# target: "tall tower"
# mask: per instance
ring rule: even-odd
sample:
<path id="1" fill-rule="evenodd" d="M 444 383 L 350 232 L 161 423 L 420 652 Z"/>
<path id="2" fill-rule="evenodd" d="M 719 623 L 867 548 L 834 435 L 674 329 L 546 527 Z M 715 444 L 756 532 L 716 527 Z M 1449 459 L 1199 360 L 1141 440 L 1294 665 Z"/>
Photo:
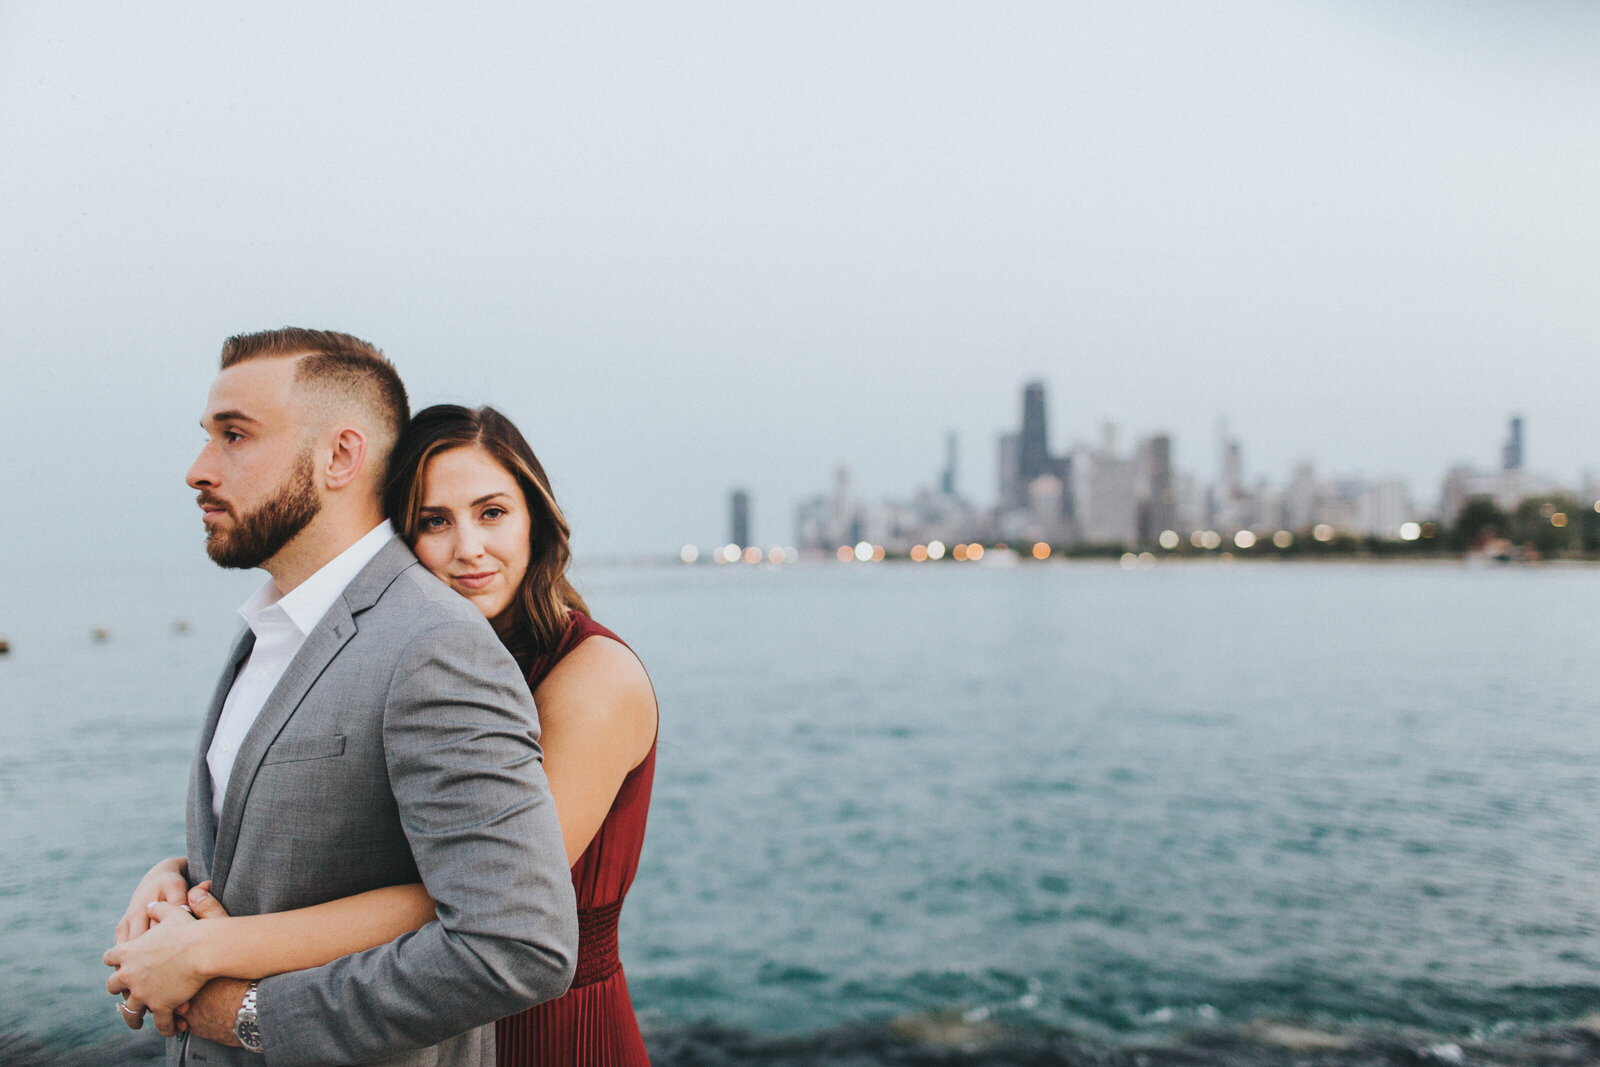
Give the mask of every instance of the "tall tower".
<path id="1" fill-rule="evenodd" d="M 1020 481 L 1025 486 L 1034 479 L 1051 471 L 1052 466 L 1048 446 L 1044 383 L 1035 381 L 1025 385 L 1023 401 L 1023 418 L 1019 444 L 1018 460 Z"/>
<path id="2" fill-rule="evenodd" d="M 1510 418 L 1508 436 L 1502 452 L 1502 469 L 1506 471 L 1521 471 L 1524 465 L 1524 451 L 1523 418 L 1519 415 L 1515 415 Z"/>
<path id="3" fill-rule="evenodd" d="M 743 548 L 751 544 L 749 536 L 750 499 L 747 490 L 737 489 L 730 494 L 730 543 Z"/>
<path id="4" fill-rule="evenodd" d="M 940 487 L 941 493 L 947 496 L 954 496 L 956 489 L 957 438 L 954 431 L 947 434 L 946 443 L 946 462 L 941 476 Z"/>

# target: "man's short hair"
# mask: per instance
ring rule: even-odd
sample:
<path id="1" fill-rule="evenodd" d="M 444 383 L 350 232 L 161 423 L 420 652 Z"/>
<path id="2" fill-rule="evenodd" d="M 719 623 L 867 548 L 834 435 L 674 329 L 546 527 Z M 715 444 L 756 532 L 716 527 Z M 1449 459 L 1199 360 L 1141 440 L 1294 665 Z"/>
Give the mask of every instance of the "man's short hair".
<path id="1" fill-rule="evenodd" d="M 221 370 L 247 361 L 266 358 L 300 357 L 295 369 L 294 384 L 297 388 L 310 388 L 331 403 L 354 400 L 377 421 L 373 428 L 382 438 L 373 443 L 381 483 L 389 455 L 409 419 L 409 403 L 405 388 L 395 368 L 375 345 L 346 333 L 287 327 L 230 337 L 223 345 L 220 360 Z"/>

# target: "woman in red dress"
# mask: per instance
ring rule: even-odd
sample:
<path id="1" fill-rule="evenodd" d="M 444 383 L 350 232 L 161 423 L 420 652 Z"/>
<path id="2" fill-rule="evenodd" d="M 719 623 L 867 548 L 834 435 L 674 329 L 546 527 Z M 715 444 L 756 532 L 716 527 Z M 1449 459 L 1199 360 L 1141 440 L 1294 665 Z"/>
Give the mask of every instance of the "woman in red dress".
<path id="1" fill-rule="evenodd" d="M 653 779 L 658 714 L 653 690 L 638 657 L 615 635 L 588 617 L 585 603 L 566 578 L 569 529 L 538 460 L 514 424 L 492 409 L 437 405 L 415 415 L 394 453 L 385 505 L 398 531 L 428 568 L 482 611 L 523 669 L 539 711 L 544 762 L 572 870 L 580 932 L 576 975 L 567 994 L 497 1023 L 498 1067 L 545 1065 L 632 1067 L 649 1064 L 618 956 L 616 933 L 621 906 L 638 866 Z M 165 901 L 183 898 L 182 859 L 163 861 L 141 881 L 118 932 L 127 972 L 141 975 L 141 1000 L 153 1006 L 181 1004 L 211 977 L 257 978 L 318 965 L 392 939 L 435 918 L 422 885 L 391 887 L 290 912 L 229 918 L 205 891 L 188 897 L 202 923 Z"/>

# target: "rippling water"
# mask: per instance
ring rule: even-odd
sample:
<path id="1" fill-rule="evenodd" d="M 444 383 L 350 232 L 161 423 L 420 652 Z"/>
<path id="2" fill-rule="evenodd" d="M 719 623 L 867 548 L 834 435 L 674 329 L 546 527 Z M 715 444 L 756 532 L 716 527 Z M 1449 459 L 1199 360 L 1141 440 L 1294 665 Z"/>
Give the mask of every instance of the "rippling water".
<path id="1" fill-rule="evenodd" d="M 661 694 L 663 721 L 656 794 L 642 871 L 623 918 L 622 949 L 639 1013 L 663 1062 L 908 1062 L 906 1048 L 966 1049 L 967 1062 L 1064 1062 L 1131 1049 L 1243 1061 L 1305 1041 L 1343 1042 L 1345 1062 L 1382 1062 L 1387 1041 L 1404 1054 L 1536 1060 L 1553 1040 L 1583 1051 L 1588 1031 L 1571 1025 L 1600 1009 L 1600 641 L 1600 569 L 1473 570 L 1455 566 L 1179 564 L 1132 572 L 1095 564 L 1027 566 L 865 566 L 589 568 L 580 579 L 597 615 L 640 650 Z M 1 578 L 0 628 L 14 648 L 0 663 L 0 931 L 0 1043 L 37 1042 L 42 1063 L 119 1037 L 97 960 L 134 880 L 153 858 L 181 850 L 184 776 L 201 710 L 253 579 L 219 574 L 200 562 L 182 575 L 126 579 L 91 599 L 56 599 L 24 577 Z"/>

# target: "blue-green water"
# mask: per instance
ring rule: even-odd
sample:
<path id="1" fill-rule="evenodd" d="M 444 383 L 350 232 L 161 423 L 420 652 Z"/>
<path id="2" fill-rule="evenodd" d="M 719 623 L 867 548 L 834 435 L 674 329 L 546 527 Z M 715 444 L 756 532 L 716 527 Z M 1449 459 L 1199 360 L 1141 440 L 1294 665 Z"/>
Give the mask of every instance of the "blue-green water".
<path id="1" fill-rule="evenodd" d="M 623 916 L 622 952 L 637 1007 L 661 1059 L 706 1025 L 794 1042 L 888 1023 L 895 1034 L 957 1020 L 968 1048 L 988 1035 L 1068 1034 L 1099 1047 L 1183 1043 L 1192 1031 L 1250 1034 L 1271 1018 L 1341 1034 L 1517 1058 L 1518 1043 L 1600 1009 L 1600 569 L 1421 566 L 1175 564 L 1137 571 L 1097 565 L 904 565 L 587 568 L 579 579 L 597 615 L 639 650 L 658 685 L 663 715 L 655 798 L 642 870 Z M 198 719 L 253 578 L 218 573 L 199 560 L 190 572 L 119 579 L 90 598 L 59 598 L 42 580 L 13 576 L 0 586 L 0 631 L 14 646 L 0 662 L 0 1030 L 64 1053 L 119 1037 L 98 959 L 134 880 L 152 859 L 181 849 L 182 792 Z"/>

